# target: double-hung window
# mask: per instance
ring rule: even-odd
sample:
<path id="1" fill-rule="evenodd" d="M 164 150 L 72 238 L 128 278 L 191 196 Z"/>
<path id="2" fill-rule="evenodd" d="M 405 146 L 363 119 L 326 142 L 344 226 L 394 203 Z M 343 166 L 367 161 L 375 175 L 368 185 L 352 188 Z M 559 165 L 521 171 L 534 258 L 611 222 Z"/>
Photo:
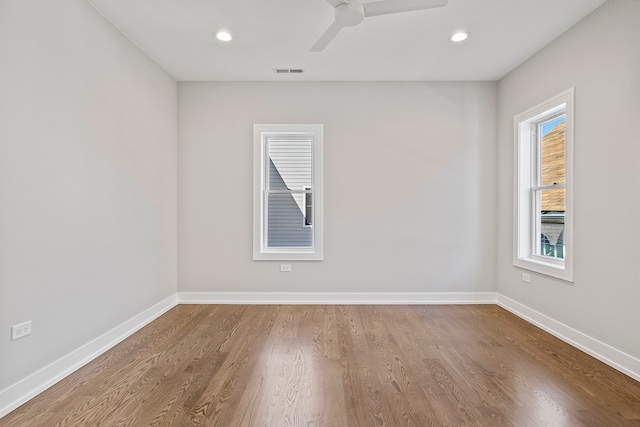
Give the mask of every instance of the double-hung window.
<path id="1" fill-rule="evenodd" d="M 322 205 L 323 199 L 322 188 L 322 179 L 323 125 L 254 125 L 254 260 L 321 260 L 323 256 L 322 245 Z"/>
<path id="2" fill-rule="evenodd" d="M 573 205 L 572 176 L 573 154 L 573 114 L 574 90 L 570 89 L 516 116 L 514 125 L 515 129 L 516 150 L 515 163 L 516 187 L 514 262 L 516 266 L 569 281 L 573 281 Z"/>

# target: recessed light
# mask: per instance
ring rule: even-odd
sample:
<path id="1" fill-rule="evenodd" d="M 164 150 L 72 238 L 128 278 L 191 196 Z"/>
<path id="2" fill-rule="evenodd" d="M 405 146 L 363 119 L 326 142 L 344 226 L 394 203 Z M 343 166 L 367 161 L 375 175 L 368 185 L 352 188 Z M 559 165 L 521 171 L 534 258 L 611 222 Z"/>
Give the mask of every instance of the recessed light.
<path id="1" fill-rule="evenodd" d="M 463 41 L 467 39 L 469 35 L 469 33 L 464 31 L 459 31 L 455 33 L 449 39 L 454 42 L 459 42 Z"/>
<path id="2" fill-rule="evenodd" d="M 226 42 L 231 40 L 232 38 L 232 37 L 228 32 L 224 31 L 220 31 L 216 33 L 216 37 L 218 40 Z"/>

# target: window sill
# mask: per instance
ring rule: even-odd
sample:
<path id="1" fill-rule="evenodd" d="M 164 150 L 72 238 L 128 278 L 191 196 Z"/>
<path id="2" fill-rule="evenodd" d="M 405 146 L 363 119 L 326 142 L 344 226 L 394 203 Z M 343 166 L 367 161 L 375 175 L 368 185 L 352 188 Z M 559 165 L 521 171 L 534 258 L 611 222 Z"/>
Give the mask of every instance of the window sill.
<path id="1" fill-rule="evenodd" d="M 308 252 L 304 252 L 299 250 L 294 251 L 290 251 L 286 249 L 281 250 L 274 250 L 266 252 L 260 252 L 254 253 L 253 260 L 256 261 L 323 261 L 323 254 L 312 250 Z"/>
<path id="2" fill-rule="evenodd" d="M 573 283 L 573 273 L 569 267 L 568 269 L 566 263 L 559 262 L 547 261 L 540 257 L 528 257 L 526 258 L 518 258 L 514 259 L 513 264 L 514 266 L 534 272 L 549 276 L 569 282 Z"/>

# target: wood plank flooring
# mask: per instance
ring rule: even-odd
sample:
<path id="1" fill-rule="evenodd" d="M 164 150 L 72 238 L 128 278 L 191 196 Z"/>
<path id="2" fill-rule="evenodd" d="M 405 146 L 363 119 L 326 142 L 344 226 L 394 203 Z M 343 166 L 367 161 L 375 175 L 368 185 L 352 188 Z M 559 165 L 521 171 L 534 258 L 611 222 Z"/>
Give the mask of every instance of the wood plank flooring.
<path id="1" fill-rule="evenodd" d="M 89 364 L 1 419 L 0 426 L 181 426 L 291 426 L 295 427 L 386 426 L 640 426 L 640 383 L 577 350 L 495 305 L 417 306 L 247 305 L 179 305 Z"/>

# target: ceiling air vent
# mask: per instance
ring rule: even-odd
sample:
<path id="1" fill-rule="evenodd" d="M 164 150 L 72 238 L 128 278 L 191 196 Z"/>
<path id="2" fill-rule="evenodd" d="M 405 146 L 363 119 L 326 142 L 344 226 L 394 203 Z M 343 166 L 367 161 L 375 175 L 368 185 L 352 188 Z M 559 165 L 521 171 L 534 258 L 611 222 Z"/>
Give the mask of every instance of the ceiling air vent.
<path id="1" fill-rule="evenodd" d="M 300 74 L 304 73 L 304 70 L 300 68 L 275 68 L 273 73 L 280 74 Z"/>

